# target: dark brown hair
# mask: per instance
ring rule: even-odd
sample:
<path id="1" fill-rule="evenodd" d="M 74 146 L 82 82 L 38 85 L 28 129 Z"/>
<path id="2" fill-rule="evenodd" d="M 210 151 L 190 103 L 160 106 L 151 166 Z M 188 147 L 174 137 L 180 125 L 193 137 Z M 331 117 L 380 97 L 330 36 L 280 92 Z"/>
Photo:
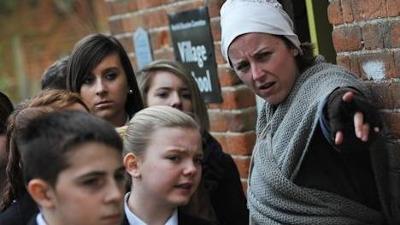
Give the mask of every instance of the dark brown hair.
<path id="1" fill-rule="evenodd" d="M 11 102 L 7 96 L 1 92 L 0 93 L 0 134 L 1 134 L 5 133 L 6 127 L 6 123 L 7 119 L 12 112 L 13 110 L 13 106 Z"/>
<path id="2" fill-rule="evenodd" d="M 107 36 L 102 34 L 91 34 L 80 40 L 75 46 L 70 57 L 67 69 L 67 89 L 74 92 L 80 93 L 81 86 L 86 78 L 95 67 L 106 57 L 112 54 L 117 53 L 120 59 L 123 68 L 127 77 L 128 87 L 131 92 L 128 94 L 125 106 L 126 113 L 131 117 L 138 111 L 143 108 L 142 99 L 139 92 L 134 72 L 128 56 L 123 47 L 117 39 L 111 36 Z"/>
<path id="3" fill-rule="evenodd" d="M 310 67 L 315 64 L 315 58 L 316 58 L 313 52 L 314 48 L 313 44 L 311 43 L 305 42 L 300 44 L 300 48 L 302 49 L 303 54 L 299 54 L 295 56 L 296 64 L 298 68 L 300 73 L 304 72 L 306 70 Z M 293 43 L 283 36 L 276 35 L 276 37 L 277 37 L 283 40 L 285 44 L 288 48 L 296 49 L 296 47 L 292 44 Z"/>

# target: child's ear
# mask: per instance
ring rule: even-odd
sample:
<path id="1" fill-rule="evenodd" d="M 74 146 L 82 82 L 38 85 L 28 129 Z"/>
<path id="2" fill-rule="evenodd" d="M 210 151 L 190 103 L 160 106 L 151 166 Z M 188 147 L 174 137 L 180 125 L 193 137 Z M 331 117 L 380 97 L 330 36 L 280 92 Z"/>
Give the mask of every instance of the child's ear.
<path id="1" fill-rule="evenodd" d="M 140 165 L 139 158 L 135 155 L 133 153 L 129 153 L 125 155 L 123 159 L 123 163 L 125 167 L 128 174 L 133 178 L 140 178 L 141 176 L 140 169 Z"/>
<path id="2" fill-rule="evenodd" d="M 40 207 L 47 208 L 53 208 L 55 205 L 55 200 L 52 187 L 45 181 L 41 179 L 33 179 L 27 184 L 27 189 L 29 193 L 33 199 Z"/>

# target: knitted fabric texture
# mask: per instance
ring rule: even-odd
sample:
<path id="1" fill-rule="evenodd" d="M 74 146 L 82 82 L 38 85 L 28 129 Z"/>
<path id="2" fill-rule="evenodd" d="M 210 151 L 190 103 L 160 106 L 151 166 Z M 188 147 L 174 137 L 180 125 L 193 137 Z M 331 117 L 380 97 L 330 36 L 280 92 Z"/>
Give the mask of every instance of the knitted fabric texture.
<path id="1" fill-rule="evenodd" d="M 332 91 L 339 87 L 354 87 L 366 96 L 369 96 L 369 92 L 357 79 L 340 67 L 325 63 L 318 63 L 299 76 L 287 99 L 277 106 L 265 104 L 259 116 L 257 124 L 257 141 L 253 152 L 251 170 L 249 178 L 248 203 L 250 214 L 251 224 L 374 224 L 381 224 L 383 220 L 381 213 L 358 203 L 335 194 L 308 188 L 300 187 L 293 183 L 304 157 L 314 131 L 318 123 L 318 106 Z"/>

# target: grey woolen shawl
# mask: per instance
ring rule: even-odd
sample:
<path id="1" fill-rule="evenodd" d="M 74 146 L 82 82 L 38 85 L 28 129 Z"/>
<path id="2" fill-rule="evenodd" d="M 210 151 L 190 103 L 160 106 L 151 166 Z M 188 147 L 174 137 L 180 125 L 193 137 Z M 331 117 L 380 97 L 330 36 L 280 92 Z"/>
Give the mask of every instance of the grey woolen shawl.
<path id="1" fill-rule="evenodd" d="M 301 165 L 314 131 L 318 123 L 318 108 L 321 102 L 334 90 L 339 87 L 353 87 L 368 97 L 368 89 L 357 79 L 340 67 L 325 63 L 318 63 L 299 75 L 287 99 L 279 105 L 273 106 L 266 103 L 260 113 L 257 124 L 257 141 L 253 152 L 251 170 L 249 178 L 248 201 L 251 224 L 321 224 L 325 225 L 332 224 L 382 224 L 383 220 L 381 213 L 363 205 L 340 196 L 336 194 L 298 186 L 293 181 Z"/>

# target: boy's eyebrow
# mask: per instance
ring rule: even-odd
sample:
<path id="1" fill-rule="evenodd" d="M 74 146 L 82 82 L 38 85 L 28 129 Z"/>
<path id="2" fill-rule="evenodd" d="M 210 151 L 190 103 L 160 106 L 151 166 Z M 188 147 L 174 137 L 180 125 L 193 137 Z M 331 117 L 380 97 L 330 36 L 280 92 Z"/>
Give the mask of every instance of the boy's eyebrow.
<path id="1" fill-rule="evenodd" d="M 91 172 L 83 174 L 77 177 L 77 179 L 84 179 L 88 177 L 103 176 L 107 175 L 106 174 L 106 172 L 104 171 L 91 171 Z"/>
<path id="2" fill-rule="evenodd" d="M 103 171 L 91 171 L 91 172 L 84 174 L 83 174 L 76 178 L 79 179 L 83 179 L 88 177 L 101 176 L 105 176 L 107 172 Z M 113 173 L 118 172 L 125 171 L 125 168 L 126 167 L 122 166 L 120 167 L 116 169 L 115 169 Z"/>

